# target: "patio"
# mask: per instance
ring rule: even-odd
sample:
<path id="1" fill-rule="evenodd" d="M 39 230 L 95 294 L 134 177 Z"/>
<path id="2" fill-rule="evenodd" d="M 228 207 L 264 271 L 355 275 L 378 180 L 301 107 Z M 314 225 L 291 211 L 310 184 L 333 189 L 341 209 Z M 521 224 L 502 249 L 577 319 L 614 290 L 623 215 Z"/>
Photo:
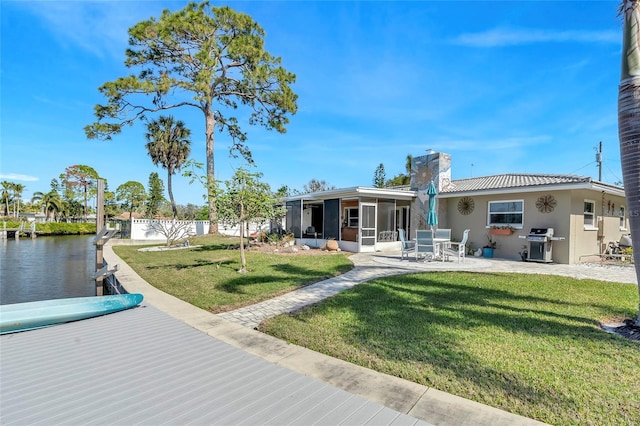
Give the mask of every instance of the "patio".
<path id="1" fill-rule="evenodd" d="M 450 256 L 448 260 L 443 261 L 439 259 L 425 262 L 424 259 L 417 259 L 410 255 L 407 260 L 406 256 L 403 260 L 399 252 L 382 252 L 371 255 L 371 260 L 376 264 L 380 264 L 396 268 L 420 271 L 439 270 L 469 270 L 487 268 L 492 267 L 493 262 L 481 257 L 467 256 L 463 261 L 458 262 L 456 257 Z"/>

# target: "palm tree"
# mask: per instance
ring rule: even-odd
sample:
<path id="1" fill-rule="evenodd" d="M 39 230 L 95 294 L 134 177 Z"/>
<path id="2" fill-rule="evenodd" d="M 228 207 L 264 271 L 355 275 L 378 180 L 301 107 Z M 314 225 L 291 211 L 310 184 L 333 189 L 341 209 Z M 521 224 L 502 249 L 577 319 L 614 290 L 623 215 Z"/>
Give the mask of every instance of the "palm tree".
<path id="1" fill-rule="evenodd" d="M 32 197 L 30 201 L 34 209 L 38 209 L 42 208 L 42 200 L 45 194 L 39 191 L 37 191 L 32 194 Z M 43 208 L 43 213 L 45 213 L 44 210 Z"/>
<path id="2" fill-rule="evenodd" d="M 9 215 L 9 203 L 11 200 L 11 191 L 13 184 L 12 182 L 6 181 L 2 181 L 1 184 L 2 189 L 1 196 L 3 204 L 4 210 L 4 215 L 5 217 Z"/>
<path id="3" fill-rule="evenodd" d="M 619 87 L 618 110 L 619 134 L 622 174 L 629 217 L 632 239 L 635 243 L 633 253 L 636 275 L 640 283 L 640 94 L 640 0 L 624 0 L 621 5 L 620 10 L 624 20 L 621 80 Z M 638 287 L 639 295 L 638 314 L 635 320 L 636 325 L 640 326 L 640 286 Z"/>
<path id="4" fill-rule="evenodd" d="M 37 191 L 32 194 L 31 202 L 32 204 L 41 203 L 44 195 L 45 194 L 39 191 Z"/>
<path id="5" fill-rule="evenodd" d="M 42 199 L 43 211 L 45 215 L 45 221 L 49 221 L 50 216 L 55 222 L 57 213 L 61 212 L 64 208 L 64 205 L 57 191 L 53 190 L 48 193 L 43 195 Z"/>
<path id="6" fill-rule="evenodd" d="M 146 138 L 147 142 L 146 147 L 154 165 L 160 165 L 167 170 L 168 174 L 167 181 L 167 188 L 172 208 L 174 218 L 177 218 L 177 209 L 172 190 L 172 175 L 177 172 L 190 154 L 190 130 L 186 128 L 184 122 L 179 120 L 175 122 L 173 116 L 160 116 L 158 120 L 154 120 L 148 123 Z"/>
<path id="7" fill-rule="evenodd" d="M 22 194 L 22 192 L 26 189 L 25 185 L 21 184 L 14 183 L 12 186 L 11 190 L 13 194 L 14 206 L 14 218 L 18 218 L 20 210 L 20 202 Z"/>
<path id="8" fill-rule="evenodd" d="M 411 154 L 408 154 L 406 157 L 405 164 L 406 175 L 410 177 L 412 168 L 413 158 Z"/>

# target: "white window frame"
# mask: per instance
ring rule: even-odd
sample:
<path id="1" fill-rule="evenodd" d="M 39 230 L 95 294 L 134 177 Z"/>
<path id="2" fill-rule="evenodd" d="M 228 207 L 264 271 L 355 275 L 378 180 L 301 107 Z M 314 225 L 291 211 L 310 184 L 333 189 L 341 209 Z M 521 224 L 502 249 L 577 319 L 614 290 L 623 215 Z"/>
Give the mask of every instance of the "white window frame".
<path id="1" fill-rule="evenodd" d="M 502 200 L 488 201 L 487 214 L 487 227 L 496 226 L 504 226 L 508 225 L 516 229 L 522 229 L 524 225 L 524 199 L 516 199 L 514 200 Z M 521 222 L 517 223 L 497 222 L 491 222 L 491 214 L 521 214 Z M 521 207 L 520 211 L 500 212 L 492 212 L 491 208 L 493 204 L 497 204 L 500 203 L 520 203 Z"/>
<path id="2" fill-rule="evenodd" d="M 625 206 L 620 206 L 619 209 L 619 228 L 622 232 L 627 230 L 626 225 L 626 211 Z"/>
<path id="3" fill-rule="evenodd" d="M 583 221 L 584 230 L 598 230 L 597 223 L 597 217 L 595 212 L 596 206 L 596 202 L 593 200 L 583 199 Z M 588 212 L 586 208 L 585 208 L 587 203 L 592 205 L 592 211 Z M 590 217 L 590 223 L 588 223 L 587 218 Z"/>
<path id="4" fill-rule="evenodd" d="M 349 227 L 357 228 L 359 225 L 359 207 L 345 207 L 344 210 L 344 218 L 346 226 Z M 355 215 L 353 215 L 353 212 L 355 212 Z"/>

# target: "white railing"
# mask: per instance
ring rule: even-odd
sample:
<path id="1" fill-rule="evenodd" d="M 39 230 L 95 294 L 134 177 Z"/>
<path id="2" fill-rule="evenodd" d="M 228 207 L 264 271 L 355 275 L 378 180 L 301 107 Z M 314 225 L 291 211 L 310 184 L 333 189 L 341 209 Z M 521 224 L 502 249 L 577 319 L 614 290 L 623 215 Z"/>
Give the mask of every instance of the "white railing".
<path id="1" fill-rule="evenodd" d="M 158 226 L 154 227 L 153 223 L 157 224 L 163 222 L 171 223 L 172 220 L 133 219 L 131 225 L 131 240 L 138 240 L 166 241 L 166 236 L 158 232 Z M 209 220 L 197 220 L 195 221 L 175 221 L 182 226 L 189 224 L 188 230 L 190 235 L 204 235 L 209 233 Z M 221 223 L 217 226 L 220 234 L 231 236 L 239 236 L 240 232 L 239 225 L 233 226 Z M 261 231 L 269 232 L 269 224 L 249 223 L 249 234 Z"/>
<path id="2" fill-rule="evenodd" d="M 131 225 L 131 240 L 145 240 L 166 241 L 166 236 L 159 232 L 159 227 L 154 225 L 165 223 L 170 224 L 173 220 L 137 219 L 133 219 Z M 208 233 L 209 229 L 209 221 L 176 221 L 175 223 L 186 227 L 192 235 L 203 235 Z"/>

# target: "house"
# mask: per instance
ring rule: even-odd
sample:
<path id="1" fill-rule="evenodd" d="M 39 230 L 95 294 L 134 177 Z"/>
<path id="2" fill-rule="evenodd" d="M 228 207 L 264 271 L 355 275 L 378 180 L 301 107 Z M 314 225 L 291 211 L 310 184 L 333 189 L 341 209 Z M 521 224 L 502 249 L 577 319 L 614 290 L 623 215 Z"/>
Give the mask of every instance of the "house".
<path id="1" fill-rule="evenodd" d="M 19 212 L 18 216 L 20 220 L 25 220 L 29 223 L 45 223 L 46 221 L 46 217 L 43 213 L 23 212 Z"/>
<path id="2" fill-rule="evenodd" d="M 464 229 L 470 229 L 469 245 L 476 249 L 486 244 L 490 235 L 497 244 L 495 257 L 520 260 L 522 251 L 528 248 L 527 236 L 532 228 L 553 228 L 555 239 L 547 247 L 554 262 L 569 264 L 581 262 L 588 257 L 602 253 L 609 241 L 619 241 L 622 236 L 629 233 L 629 221 L 626 212 L 624 189 L 583 176 L 539 174 L 506 174 L 455 180 L 451 180 L 451 159 L 449 154 L 430 151 L 427 155 L 413 158 L 410 186 L 400 188 L 355 187 L 298 195 L 286 199 L 285 231 L 294 235 L 298 243 L 318 245 L 318 240 L 336 239 L 342 251 L 365 252 L 399 250 L 401 244 L 397 240 L 397 229 L 402 227 L 408 235 L 414 235 L 416 229 L 428 229 L 426 222 L 428 199 L 426 188 L 432 180 L 438 189 L 437 201 L 438 227 L 452 229 L 452 239 L 461 240 Z M 491 235 L 493 228 L 508 227 L 511 231 L 501 231 L 502 235 Z"/>

